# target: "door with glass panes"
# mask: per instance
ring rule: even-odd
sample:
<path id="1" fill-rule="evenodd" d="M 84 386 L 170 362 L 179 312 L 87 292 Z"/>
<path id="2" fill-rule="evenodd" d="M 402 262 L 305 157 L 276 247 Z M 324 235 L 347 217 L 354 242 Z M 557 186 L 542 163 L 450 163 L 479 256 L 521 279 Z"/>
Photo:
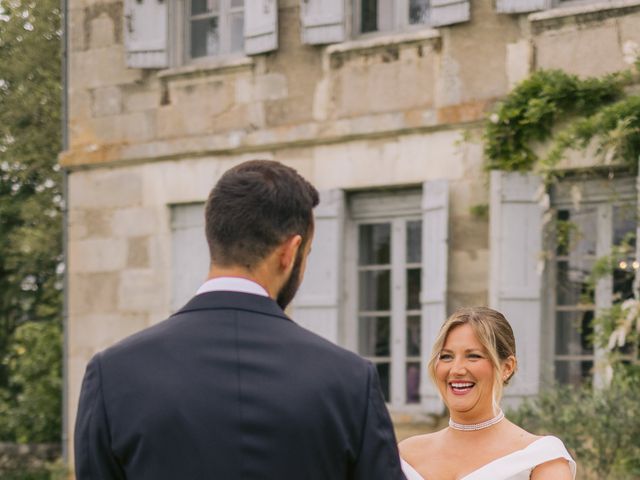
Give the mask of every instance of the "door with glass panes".
<path id="1" fill-rule="evenodd" d="M 355 321 L 351 326 L 357 352 L 374 363 L 377 369 L 386 401 L 394 406 L 420 404 L 421 360 L 421 335 L 422 321 L 420 300 L 422 257 L 422 223 L 420 213 L 419 192 L 401 192 L 388 194 L 355 196 L 350 203 L 350 212 L 352 223 L 349 241 L 352 245 L 353 274 L 348 286 L 352 294 L 348 296 Z"/>

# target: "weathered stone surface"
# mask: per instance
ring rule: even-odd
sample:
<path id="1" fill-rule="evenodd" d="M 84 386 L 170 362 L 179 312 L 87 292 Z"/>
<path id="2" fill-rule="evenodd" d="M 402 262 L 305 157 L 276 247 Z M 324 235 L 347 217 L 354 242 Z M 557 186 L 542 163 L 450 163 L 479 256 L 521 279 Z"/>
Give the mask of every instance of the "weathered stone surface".
<path id="1" fill-rule="evenodd" d="M 127 69 L 125 61 L 124 51 L 121 45 L 115 45 L 109 47 L 93 50 L 88 50 L 80 52 L 73 52 L 70 57 L 70 73 L 72 80 L 72 85 L 76 88 L 94 88 L 131 83 L 141 79 L 143 74 L 142 69 Z"/>
<path id="2" fill-rule="evenodd" d="M 139 174 L 130 168 L 123 170 L 109 170 L 98 172 L 94 171 L 88 172 L 74 172 L 69 176 L 71 192 L 69 198 L 71 207 L 94 208 L 125 207 L 134 207 L 139 205 L 142 197 L 142 180 Z"/>
<path id="3" fill-rule="evenodd" d="M 122 93 L 120 88 L 115 86 L 92 89 L 93 105 L 92 111 L 94 117 L 109 116 L 117 115 L 122 112 Z"/>
<path id="4" fill-rule="evenodd" d="M 148 268 L 150 263 L 149 254 L 150 256 L 149 247 L 149 237 L 134 237 L 127 240 L 127 260 L 126 264 L 127 268 L 132 269 Z"/>
<path id="5" fill-rule="evenodd" d="M 73 8 L 68 11 L 69 33 L 69 50 L 72 52 L 85 50 L 86 49 L 84 27 L 84 9 L 80 8 Z"/>
<path id="6" fill-rule="evenodd" d="M 90 48 L 93 49 L 108 47 L 115 43 L 115 29 L 114 20 L 105 12 L 101 12 L 97 17 L 92 19 L 90 25 Z"/>
<path id="7" fill-rule="evenodd" d="M 73 263 L 72 257 L 69 263 L 69 305 L 70 315 L 72 319 L 79 319 L 82 316 L 91 313 L 96 313 L 115 312 L 117 303 L 117 291 L 119 279 L 119 274 L 116 272 L 102 273 L 75 273 Z"/>
<path id="8" fill-rule="evenodd" d="M 123 208 L 115 211 L 113 215 L 112 230 L 113 235 L 120 237 L 138 237 L 151 235 L 159 230 L 160 225 L 158 217 L 157 210 L 152 208 Z"/>
<path id="9" fill-rule="evenodd" d="M 169 301 L 167 293 L 156 272 L 149 270 L 126 270 L 121 273 L 120 282 L 118 290 L 118 309 L 122 312 L 151 312 L 165 309 Z"/>
<path id="10" fill-rule="evenodd" d="M 549 31 L 534 38 L 536 49 L 536 67 L 542 69 L 551 69 L 556 68 L 585 77 L 590 76 L 597 76 L 614 72 L 629 67 L 624 61 L 619 40 L 619 33 L 616 24 L 612 19 L 600 25 L 587 29 L 566 29 L 555 31 Z"/>
<path id="11" fill-rule="evenodd" d="M 531 73 L 533 52 L 532 46 L 529 40 L 523 39 L 513 43 L 507 44 L 506 69 L 508 85 L 509 89 L 512 89 L 515 85 L 523 80 Z"/>
<path id="12" fill-rule="evenodd" d="M 125 241 L 113 238 L 104 238 L 102 239 L 89 239 L 73 241 L 69 242 L 69 255 L 70 269 L 75 272 L 81 272 L 85 273 L 94 272 L 110 272 L 122 270 L 126 265 L 126 260 L 127 250 Z"/>

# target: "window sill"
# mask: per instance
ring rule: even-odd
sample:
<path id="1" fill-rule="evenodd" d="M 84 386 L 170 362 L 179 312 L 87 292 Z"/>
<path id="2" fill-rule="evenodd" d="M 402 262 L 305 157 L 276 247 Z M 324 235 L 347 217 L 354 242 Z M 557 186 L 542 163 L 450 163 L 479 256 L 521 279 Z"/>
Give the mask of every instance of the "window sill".
<path id="1" fill-rule="evenodd" d="M 410 32 L 392 33 L 353 40 L 337 44 L 331 45 L 326 49 L 326 54 L 330 56 L 338 54 L 368 50 L 373 50 L 395 45 L 402 44 L 419 43 L 427 41 L 435 41 L 440 39 L 440 31 L 428 28 L 417 31 Z"/>
<path id="2" fill-rule="evenodd" d="M 640 0 L 615 0 L 603 2 L 586 4 L 578 4 L 550 9 L 542 12 L 533 13 L 528 16 L 528 20 L 533 24 L 538 23 L 543 23 L 549 21 L 553 21 L 570 17 L 590 16 L 594 14 L 602 14 L 603 18 L 614 16 L 618 16 L 626 14 L 625 10 L 630 9 L 633 11 L 640 10 Z"/>
<path id="3" fill-rule="evenodd" d="M 244 56 L 240 56 L 234 55 L 203 60 L 187 65 L 164 70 L 158 73 L 159 78 L 168 80 L 175 78 L 212 73 L 219 73 L 231 70 L 239 69 L 252 68 L 254 64 L 254 57 Z"/>

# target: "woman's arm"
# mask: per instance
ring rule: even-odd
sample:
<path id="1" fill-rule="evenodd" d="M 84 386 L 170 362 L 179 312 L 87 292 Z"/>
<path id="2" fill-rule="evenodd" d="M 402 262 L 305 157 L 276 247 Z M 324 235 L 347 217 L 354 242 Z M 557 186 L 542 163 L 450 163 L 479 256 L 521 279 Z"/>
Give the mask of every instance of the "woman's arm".
<path id="1" fill-rule="evenodd" d="M 568 461 L 564 458 L 559 458 L 540 464 L 533 469 L 530 479 L 533 480 L 573 480 L 573 476 Z"/>

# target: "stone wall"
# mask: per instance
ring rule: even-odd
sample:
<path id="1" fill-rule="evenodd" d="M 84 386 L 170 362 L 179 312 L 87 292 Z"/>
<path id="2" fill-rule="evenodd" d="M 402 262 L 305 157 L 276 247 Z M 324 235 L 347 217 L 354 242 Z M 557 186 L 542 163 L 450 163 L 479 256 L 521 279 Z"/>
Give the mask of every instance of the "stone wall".
<path id="1" fill-rule="evenodd" d="M 529 15 L 498 15 L 491 1 L 472 1 L 471 22 L 451 27 L 358 39 L 323 47 L 303 45 L 300 41 L 298 0 L 279 1 L 279 50 L 254 57 L 237 57 L 155 71 L 125 68 L 122 0 L 70 0 L 69 150 L 61 154 L 61 164 L 70 171 L 69 208 L 69 431 L 73 430 L 81 380 L 87 361 L 96 352 L 134 332 L 164 318 L 170 311 L 170 205 L 203 201 L 220 174 L 234 164 L 252 158 L 276 159 L 292 166 L 322 190 L 338 188 L 349 190 L 422 184 L 426 179 L 450 179 L 448 308 L 487 302 L 489 256 L 487 219 L 471 215 L 470 207 L 488 203 L 488 179 L 482 169 L 482 121 L 489 110 L 516 83 L 537 68 L 561 68 L 582 75 L 599 75 L 628 67 L 624 49 L 640 42 L 640 1 L 626 0 L 600 7 L 580 6 Z"/>

